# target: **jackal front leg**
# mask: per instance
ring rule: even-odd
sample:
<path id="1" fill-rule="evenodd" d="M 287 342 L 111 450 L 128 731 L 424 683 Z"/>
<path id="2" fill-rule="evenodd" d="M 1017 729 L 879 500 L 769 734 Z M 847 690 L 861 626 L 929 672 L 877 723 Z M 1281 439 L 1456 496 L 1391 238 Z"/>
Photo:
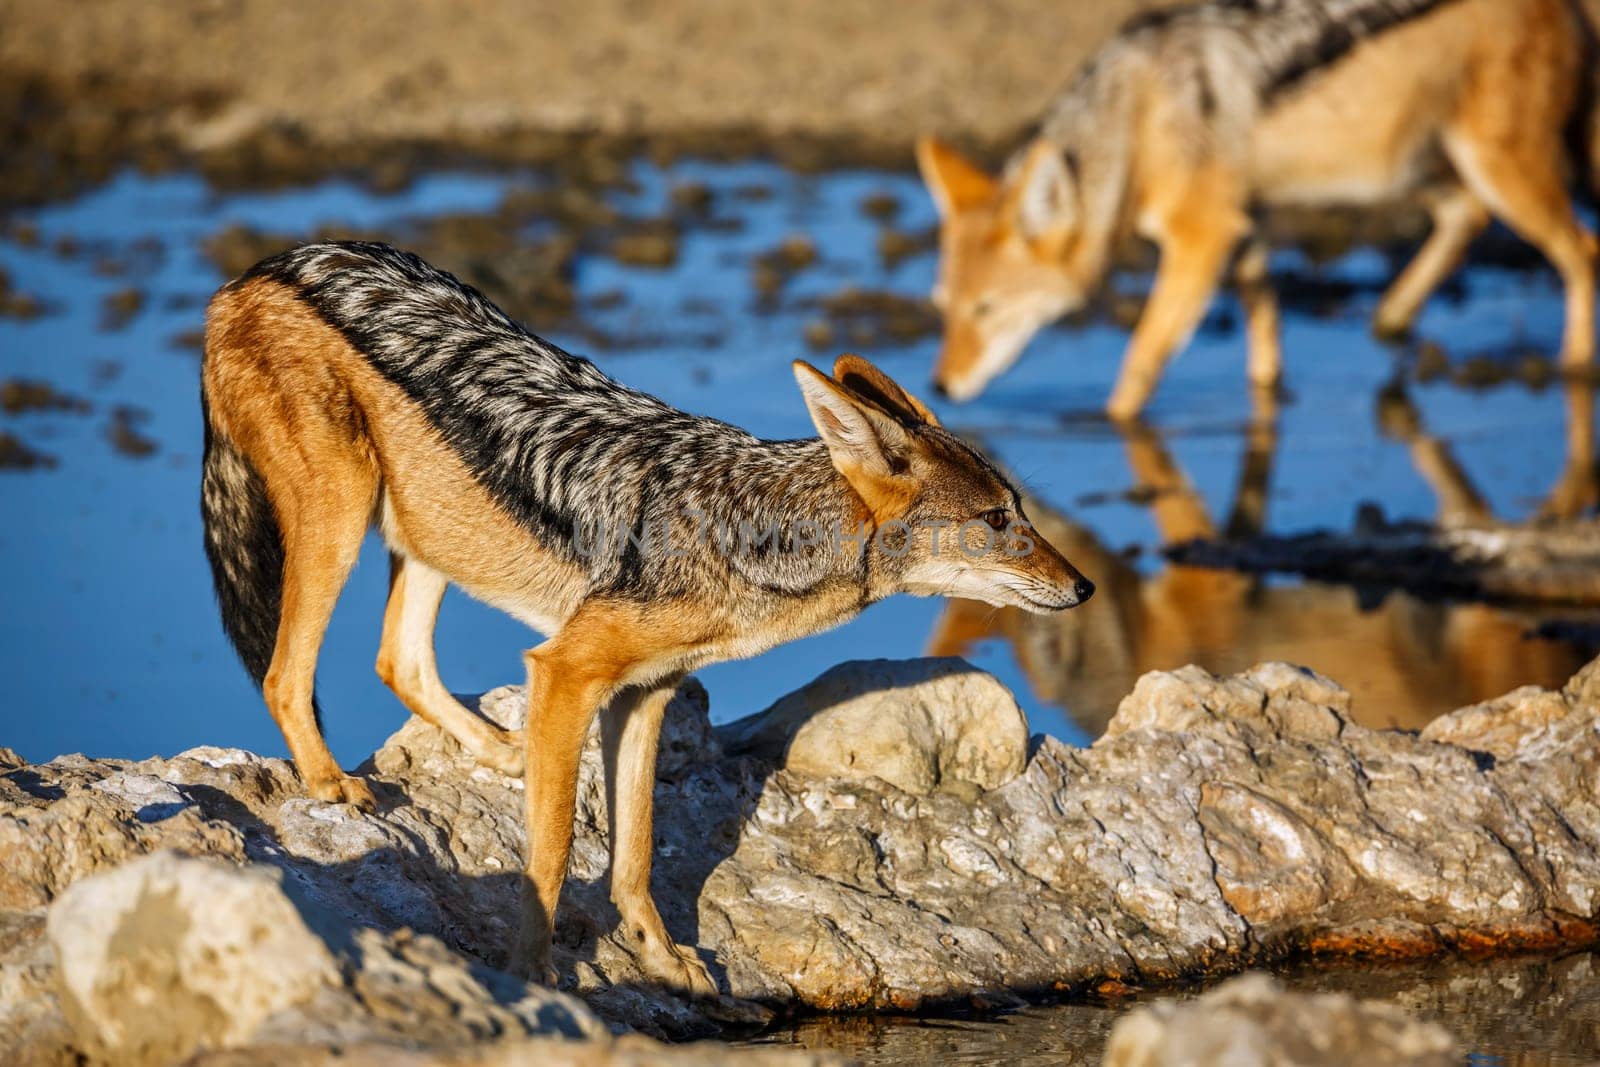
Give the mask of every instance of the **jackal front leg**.
<path id="1" fill-rule="evenodd" d="M 1142 410 L 1155 388 L 1169 359 L 1194 331 L 1214 293 L 1231 252 L 1246 224 L 1243 218 L 1228 220 L 1214 218 L 1204 213 L 1223 214 L 1207 204 L 1198 214 L 1177 217 L 1174 227 L 1160 235 L 1161 258 L 1153 290 L 1132 337 L 1119 376 L 1107 406 L 1107 415 L 1116 420 L 1132 419 Z"/>
<path id="2" fill-rule="evenodd" d="M 529 705 L 525 730 L 525 806 L 527 839 L 519 937 L 508 969 L 554 986 L 559 978 L 550 957 L 557 905 L 567 870 L 573 836 L 577 784 L 582 747 L 596 711 L 615 689 L 614 678 L 599 668 L 583 643 L 569 644 L 562 633 L 524 656 L 528 670 Z"/>
<path id="3" fill-rule="evenodd" d="M 612 874 L 610 892 L 620 914 L 622 933 L 646 974 L 669 988 L 690 996 L 715 997 L 718 989 L 703 961 L 692 947 L 676 944 L 668 934 L 650 892 L 653 846 L 653 798 L 658 740 L 664 713 L 681 677 L 677 676 L 651 687 L 633 687 L 620 692 L 602 713 L 601 724 L 611 827 Z"/>

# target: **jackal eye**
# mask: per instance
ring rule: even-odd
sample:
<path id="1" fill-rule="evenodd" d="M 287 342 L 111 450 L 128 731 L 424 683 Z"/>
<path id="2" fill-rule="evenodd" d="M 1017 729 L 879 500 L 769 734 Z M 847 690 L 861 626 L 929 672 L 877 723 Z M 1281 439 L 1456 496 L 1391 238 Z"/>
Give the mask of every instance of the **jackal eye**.
<path id="1" fill-rule="evenodd" d="M 987 316 L 993 309 L 993 301 L 987 298 L 983 298 L 974 302 L 972 309 L 972 315 L 977 318 L 982 318 Z"/>
<path id="2" fill-rule="evenodd" d="M 980 518 L 993 529 L 999 531 L 1005 530 L 1011 521 L 1009 510 L 1001 506 L 989 510 L 981 514 Z"/>

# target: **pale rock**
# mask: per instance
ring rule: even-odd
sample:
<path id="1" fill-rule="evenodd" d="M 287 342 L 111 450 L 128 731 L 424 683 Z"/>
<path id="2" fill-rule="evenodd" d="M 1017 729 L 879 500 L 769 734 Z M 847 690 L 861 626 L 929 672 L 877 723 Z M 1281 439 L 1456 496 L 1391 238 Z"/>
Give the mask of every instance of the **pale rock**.
<path id="1" fill-rule="evenodd" d="M 725 748 L 769 758 L 791 772 L 816 777 L 879 778 L 909 793 L 925 795 L 941 789 L 963 795 L 998 788 L 1018 776 L 1027 761 L 1028 721 L 1009 690 L 992 677 L 958 658 L 856 661 L 838 665 L 761 713 L 719 729 Z"/>
<path id="2" fill-rule="evenodd" d="M 1577 673 L 1561 691 L 1550 691 L 1528 685 L 1499 697 L 1452 712 L 1429 723 L 1420 733 L 1426 739 L 1492 754 L 1499 759 L 1538 759 L 1551 749 L 1567 745 L 1575 734 L 1594 730 L 1596 714 L 1600 709 L 1600 660 L 1593 661 Z"/>
<path id="3" fill-rule="evenodd" d="M 280 887 L 281 875 L 268 868 L 238 868 L 215 860 L 187 859 L 162 851 L 74 884 L 51 907 L 46 928 L 56 962 L 60 1006 L 89 1054 L 131 1065 L 171 1063 L 198 1050 L 227 1047 L 245 1042 L 268 1017 L 310 999 L 319 988 L 338 981 L 338 968 L 324 944 L 309 930 Z"/>
<path id="4" fill-rule="evenodd" d="M 51 905 L 44 927 L 54 964 L 56 998 L 66 1026 L 45 1035 L 95 1059 L 130 1065 L 164 1064 L 209 1051 L 292 1043 L 399 1045 L 438 1049 L 530 1036 L 607 1040 L 608 1029 L 577 999 L 535 986 L 468 961 L 433 937 L 357 927 L 319 910 L 285 887 L 293 874 L 264 864 L 244 866 L 161 851 L 77 882 Z"/>
<path id="5" fill-rule="evenodd" d="M 1239 675 L 1221 679 L 1193 665 L 1169 672 L 1149 672 L 1138 680 L 1132 693 L 1122 700 L 1102 739 L 1113 739 L 1131 730 L 1191 731 L 1223 726 L 1232 721 L 1260 721 L 1286 734 L 1321 739 L 1336 738 L 1350 713 L 1350 694 L 1340 686 L 1309 669 L 1277 662 L 1258 665 Z"/>

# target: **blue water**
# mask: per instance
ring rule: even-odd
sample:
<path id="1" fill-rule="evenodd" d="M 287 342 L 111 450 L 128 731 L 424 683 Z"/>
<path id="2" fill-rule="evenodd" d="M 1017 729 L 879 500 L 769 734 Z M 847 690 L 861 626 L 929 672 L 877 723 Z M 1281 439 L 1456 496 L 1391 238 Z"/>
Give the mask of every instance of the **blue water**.
<path id="1" fill-rule="evenodd" d="M 29 322 L 0 318 L 0 378 L 42 379 L 94 403 L 94 413 L 0 415 L 0 427 L 58 460 L 56 469 L 0 474 L 0 742 L 35 760 L 70 751 L 131 757 L 213 743 L 284 755 L 282 739 L 220 633 L 201 547 L 197 501 L 201 428 L 197 392 L 198 353 L 172 339 L 200 327 L 204 300 L 223 279 L 200 251 L 203 239 L 234 221 L 276 232 L 309 233 L 327 222 L 376 227 L 436 213 L 488 210 L 528 175 L 435 175 L 391 196 L 336 182 L 276 194 L 216 195 L 199 178 L 125 175 L 73 202 L 13 215 L 38 227 L 38 248 L 0 241 L 0 267 L 52 312 Z M 579 298 L 621 288 L 627 302 L 589 318 L 606 329 L 659 333 L 659 344 L 608 354 L 556 329 L 550 339 L 589 356 L 615 377 L 686 409 L 735 422 L 767 437 L 811 434 L 788 364 L 799 355 L 826 365 L 836 352 L 809 352 L 802 331 L 820 313 L 805 303 L 850 284 L 921 296 L 931 284 L 935 260 L 925 254 L 884 270 L 874 248 L 878 227 L 857 208 L 866 193 L 897 193 L 904 229 L 932 224 L 931 208 L 912 177 L 859 171 L 799 178 L 770 164 L 637 166 L 638 190 L 618 200 L 627 212 L 659 211 L 672 184 L 697 179 L 718 192 L 718 214 L 743 219 L 741 231 L 691 229 L 672 270 L 630 268 L 593 254 L 579 261 Z M 1268 528 L 1346 527 L 1359 500 L 1378 501 L 1391 517 L 1431 518 L 1437 504 L 1402 446 L 1378 434 L 1374 396 L 1395 370 L 1396 354 L 1368 337 L 1371 296 L 1331 318 L 1286 315 L 1285 351 L 1292 402 L 1283 411 Z M 1108 546 L 1157 546 L 1149 512 L 1114 496 L 1133 485 L 1122 440 L 1094 415 L 1110 389 L 1126 334 L 1101 325 L 1045 332 L 1013 371 L 969 406 L 934 405 L 947 425 L 975 433 L 1037 496 L 1091 526 Z M 1526 517 L 1555 481 L 1565 457 L 1563 393 L 1513 385 L 1476 393 L 1442 382 L 1412 390 L 1427 429 L 1447 439 L 1499 516 Z M 1243 384 L 1243 337 L 1237 332 L 1203 331 L 1172 366 L 1148 416 L 1216 515 L 1225 514 L 1237 480 L 1250 406 Z M 719 721 L 750 714 L 844 658 L 919 655 L 939 612 L 938 603 L 901 597 L 874 607 L 851 624 L 748 660 L 701 671 Z M 388 570 L 382 547 L 372 540 L 340 603 L 323 651 L 319 681 L 329 742 L 342 761 L 356 763 L 403 721 L 404 712 L 372 672 Z M 1560 336 L 1560 294 L 1552 273 L 1472 269 L 1465 302 L 1430 304 L 1419 330 L 1456 355 L 1516 343 L 1551 352 Z M 516 623 L 452 591 L 443 612 L 437 643 L 445 683 L 466 693 L 521 679 L 518 652 L 538 639 Z M 792 280 L 776 313 L 758 313 L 749 260 L 793 232 L 810 236 L 823 258 Z M 1036 728 L 1079 742 L 1085 736 L 1064 711 L 1036 699 L 1005 645 L 986 643 L 972 657 L 1016 689 Z M 149 411 L 139 430 L 160 446 L 149 459 L 120 455 L 106 440 L 108 413 L 120 404 Z M 922 390 L 937 342 L 864 353 L 906 384 Z M 117 253 L 154 236 L 166 253 L 133 278 L 102 277 L 93 267 L 97 252 Z M 98 328 L 102 297 L 132 282 L 147 291 L 146 309 L 118 332 Z M 1356 253 L 1331 268 L 1343 278 L 1381 277 L 1386 265 L 1375 253 Z M 773 198 L 750 202 L 727 194 L 751 183 L 772 187 Z M 63 258 L 51 246 L 70 235 L 91 251 Z M 1111 502 L 1080 508 L 1077 500 L 1111 493 Z"/>

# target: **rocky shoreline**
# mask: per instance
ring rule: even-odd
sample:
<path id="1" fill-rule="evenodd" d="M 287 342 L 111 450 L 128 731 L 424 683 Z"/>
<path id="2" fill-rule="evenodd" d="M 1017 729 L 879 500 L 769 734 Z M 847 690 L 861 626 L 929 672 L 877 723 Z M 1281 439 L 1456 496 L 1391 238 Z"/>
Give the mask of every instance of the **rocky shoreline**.
<path id="1" fill-rule="evenodd" d="M 557 927 L 561 992 L 523 984 L 494 969 L 512 932 L 521 834 L 521 783 L 475 765 L 444 735 L 413 718 L 368 761 L 382 808 L 375 816 L 306 799 L 286 761 L 211 748 L 138 762 L 68 756 L 33 766 L 7 752 L 0 759 L 0 1040 L 30 1063 L 58 1063 L 84 1052 L 132 1062 L 149 1050 L 260 1049 L 281 1044 L 462 1050 L 492 1042 L 607 1037 L 615 1030 L 679 1039 L 750 1031 L 780 1012 L 1006 1007 L 1026 999 L 1227 973 L 1300 955 L 1485 954 L 1594 944 L 1600 900 L 1600 660 L 1558 692 L 1528 688 L 1442 718 L 1419 733 L 1367 730 L 1350 721 L 1348 694 L 1313 672 L 1274 663 L 1222 680 L 1195 668 L 1144 676 L 1097 743 L 1085 750 L 1033 736 L 1005 687 L 957 659 L 843 664 L 758 717 L 713 730 L 703 689 L 689 681 L 668 711 L 658 778 L 656 893 L 671 934 L 705 954 L 724 996 L 692 1004 L 650 986 L 614 927 L 605 885 L 607 824 L 598 747 L 585 752 L 572 868 Z M 507 686 L 482 698 L 484 715 L 516 726 L 521 689 Z M 146 1033 L 154 1001 L 188 1022 Z"/>

